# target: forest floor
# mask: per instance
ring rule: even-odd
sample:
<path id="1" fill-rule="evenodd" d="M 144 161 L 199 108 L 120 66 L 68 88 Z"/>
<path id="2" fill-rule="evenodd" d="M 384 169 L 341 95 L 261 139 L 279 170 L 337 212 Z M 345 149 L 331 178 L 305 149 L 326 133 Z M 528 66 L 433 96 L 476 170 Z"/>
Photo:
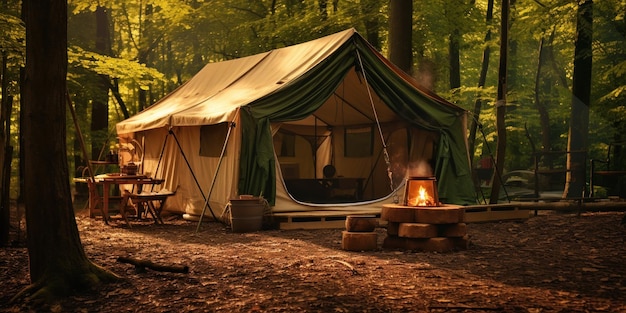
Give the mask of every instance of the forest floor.
<path id="1" fill-rule="evenodd" d="M 83 209 L 75 214 L 85 254 L 93 261 L 122 277 L 119 282 L 100 285 L 93 290 L 86 290 L 49 307 L 39 307 L 24 301 L 8 303 L 15 294 L 29 284 L 28 253 L 23 243 L 11 248 L 0 248 L 0 312 L 253 312 L 626 312 L 626 228 L 619 224 L 624 213 L 604 213 L 562 214 L 547 211 L 526 220 L 468 224 L 471 246 L 466 250 L 443 253 L 379 250 L 367 252 L 350 252 L 341 249 L 341 229 L 323 230 L 267 230 L 249 233 L 234 233 L 222 224 L 213 222 L 203 223 L 196 233 L 197 223 L 170 216 L 164 225 L 134 221 L 131 229 L 118 219 L 107 227 L 100 218 L 90 219 Z M 118 257 L 131 257 L 165 265 L 189 267 L 189 273 L 175 273 L 150 270 L 136 271 L 133 265 L 116 261 Z M 385 237 L 385 229 L 379 228 L 379 242 Z"/>

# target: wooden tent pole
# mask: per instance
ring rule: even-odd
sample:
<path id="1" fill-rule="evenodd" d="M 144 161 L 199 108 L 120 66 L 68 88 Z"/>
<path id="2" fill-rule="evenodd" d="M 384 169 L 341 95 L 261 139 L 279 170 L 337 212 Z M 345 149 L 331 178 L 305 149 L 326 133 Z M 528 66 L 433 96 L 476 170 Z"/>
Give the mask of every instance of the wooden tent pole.
<path id="1" fill-rule="evenodd" d="M 156 169 L 155 169 L 153 177 L 158 177 L 158 172 L 160 168 L 163 157 L 164 151 L 166 147 L 168 138 L 170 137 L 170 133 L 168 130 L 168 133 L 165 138 L 164 141 L 161 151 L 159 155 L 159 159 L 157 163 Z M 152 185 L 151 190 L 152 192 L 154 189 L 155 185 Z M 145 155 L 145 154 L 146 153 L 142 154 Z M 143 165 L 143 160 L 142 163 Z"/>

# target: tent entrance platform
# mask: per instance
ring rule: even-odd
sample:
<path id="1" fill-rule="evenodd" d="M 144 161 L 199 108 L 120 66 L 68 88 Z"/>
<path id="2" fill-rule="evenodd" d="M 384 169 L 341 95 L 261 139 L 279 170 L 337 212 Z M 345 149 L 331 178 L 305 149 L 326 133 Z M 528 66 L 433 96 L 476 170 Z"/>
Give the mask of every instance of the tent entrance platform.
<path id="1" fill-rule="evenodd" d="M 465 223 L 471 223 L 490 222 L 504 220 L 522 220 L 527 219 L 536 214 L 536 211 L 541 210 L 560 212 L 573 212 L 578 213 L 586 211 L 598 212 L 607 211 L 617 211 L 622 212 L 626 211 L 626 202 L 620 198 L 620 201 L 598 201 L 589 203 L 573 201 L 543 202 L 517 202 L 498 204 L 483 204 L 464 206 L 465 212 Z M 379 219 L 382 207 L 381 209 L 359 210 L 328 210 L 297 212 L 282 212 L 273 214 L 274 219 L 281 230 L 310 229 L 336 229 L 345 228 L 345 221 L 347 216 L 352 215 L 374 215 Z"/>
<path id="2" fill-rule="evenodd" d="M 473 223 L 506 220 L 515 220 L 528 219 L 531 215 L 531 211 L 527 209 L 522 209 L 519 205 L 512 203 L 507 203 L 503 204 L 483 204 L 464 206 L 465 212 L 465 223 Z"/>
<path id="3" fill-rule="evenodd" d="M 274 219 L 280 230 L 311 229 L 334 229 L 345 228 L 345 221 L 348 215 L 372 215 L 379 218 L 382 208 L 381 209 L 359 210 L 328 210 L 272 213 Z M 467 223 L 485 222 L 503 220 L 508 220 L 527 219 L 532 215 L 532 211 L 526 208 L 522 208 L 517 204 L 509 203 L 507 204 L 485 205 L 477 205 L 465 206 L 465 219 Z"/>
<path id="4" fill-rule="evenodd" d="M 345 221 L 348 215 L 373 215 L 380 218 L 381 209 L 373 209 L 371 210 L 329 210 L 313 211 L 285 212 L 273 213 L 272 215 L 281 230 L 310 229 L 332 229 L 345 228 Z"/>

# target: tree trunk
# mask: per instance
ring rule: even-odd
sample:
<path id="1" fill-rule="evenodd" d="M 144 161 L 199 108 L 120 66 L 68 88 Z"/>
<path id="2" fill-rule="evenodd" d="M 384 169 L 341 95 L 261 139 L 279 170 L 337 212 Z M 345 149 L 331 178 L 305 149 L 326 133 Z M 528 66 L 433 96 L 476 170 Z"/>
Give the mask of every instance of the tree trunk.
<path id="1" fill-rule="evenodd" d="M 390 9 L 389 17 L 390 21 L 389 38 L 389 60 L 408 74 L 412 74 L 412 1 L 400 0 L 391 0 L 389 5 Z"/>
<path id="2" fill-rule="evenodd" d="M 569 197 L 581 197 L 585 189 L 587 152 L 588 144 L 589 110 L 591 91 L 592 57 L 592 24 L 593 8 L 591 0 L 587 0 L 578 6 L 577 15 L 577 23 L 573 75 L 572 97 L 568 144 L 567 172 L 564 196 Z"/>
<path id="3" fill-rule="evenodd" d="M 113 79 L 113 83 L 107 78 L 105 82 L 108 84 L 109 88 L 110 89 L 113 96 L 116 100 L 120 109 L 122 112 L 124 119 L 128 119 L 130 116 L 130 114 L 127 107 L 119 91 L 118 79 Z"/>
<path id="4" fill-rule="evenodd" d="M 10 137 L 10 127 L 5 127 L 0 133 L 0 146 L 2 150 L 0 154 L 0 179 L 1 183 L 0 194 L 0 246 L 4 246 L 8 244 L 9 240 L 10 216 L 10 202 L 8 198 L 10 186 L 10 179 L 6 181 L 5 177 L 10 174 L 11 170 L 10 165 L 10 160 L 8 163 L 9 167 L 8 168 L 4 166 L 6 159 L 12 157 L 4 152 L 9 147 Z M 10 104 L 8 94 L 7 62 L 7 56 L 6 52 L 2 52 L 2 65 L 0 78 L 1 82 L 0 84 L 2 89 L 1 93 L 0 112 L 0 127 L 3 127 L 10 120 L 9 112 L 11 111 L 9 107 Z"/>
<path id="5" fill-rule="evenodd" d="M 449 74 L 450 84 L 450 89 L 453 90 L 459 88 L 461 85 L 460 62 L 460 49 L 459 45 L 460 37 L 460 32 L 458 28 L 455 28 L 449 36 L 449 64 L 450 70 Z"/>
<path id="6" fill-rule="evenodd" d="M 318 7 L 321 19 L 323 21 L 327 20 L 328 15 L 327 8 L 327 1 L 325 0 L 318 0 Z"/>
<path id="7" fill-rule="evenodd" d="M 551 146 L 550 135 L 549 113 L 546 105 L 541 101 L 540 96 L 543 64 L 546 60 L 546 51 L 544 47 L 544 38 L 540 39 L 539 55 L 535 79 L 534 98 L 535 105 L 538 111 L 541 130 L 541 141 L 542 145 L 541 148 L 542 152 L 548 152 Z M 548 154 L 544 154 L 543 156 L 545 164 L 551 167 L 551 158 Z"/>
<path id="8" fill-rule="evenodd" d="M 108 137 L 108 113 L 109 109 L 108 102 L 108 85 L 102 82 L 99 85 L 99 90 L 98 95 L 94 96 L 92 109 L 91 122 L 91 158 L 94 160 L 99 160 L 105 150 L 103 149 Z M 103 6 L 98 6 L 95 13 L 96 21 L 96 33 L 95 48 L 97 52 L 106 55 L 110 53 L 110 37 L 107 11 Z M 106 76 L 102 79 L 108 79 Z"/>
<path id="9" fill-rule="evenodd" d="M 560 88 L 569 89 L 568 84 L 567 75 L 563 67 L 558 64 L 554 54 L 554 44 L 555 30 L 553 29 L 549 37 L 547 45 L 545 43 L 543 49 L 545 56 L 545 62 L 549 62 L 554 78 L 560 84 Z M 551 148 L 551 138 L 549 120 L 549 116 L 544 117 L 540 115 L 542 126 L 542 135 L 543 151 L 548 152 Z M 550 154 L 545 154 L 543 160 L 544 167 L 553 168 L 554 157 Z M 553 81 L 548 82 L 549 87 L 545 89 L 553 89 L 557 84 Z M 547 128 L 544 130 L 544 123 Z"/>
<path id="10" fill-rule="evenodd" d="M 381 50 L 381 43 L 380 32 L 381 24 L 377 14 L 380 10 L 382 2 L 378 0 L 365 0 L 360 2 L 360 8 L 362 15 L 366 17 L 363 22 L 365 27 L 366 37 L 367 41 L 375 47 L 376 49 Z"/>
<path id="11" fill-rule="evenodd" d="M 112 279 L 116 276 L 95 265 L 88 260 L 82 247 L 73 211 L 69 185 L 69 178 L 66 148 L 66 109 L 67 37 L 67 3 L 63 1 L 26 0 L 23 5 L 26 27 L 26 65 L 23 89 L 24 104 L 22 108 L 24 114 L 22 128 L 24 143 L 24 187 L 28 245 L 31 285 L 15 297 L 33 293 L 32 298 L 50 300 L 87 288 L 103 279 Z"/>
<path id="12" fill-rule="evenodd" d="M 496 108 L 496 125 L 497 133 L 496 156 L 496 162 L 490 198 L 490 204 L 494 204 L 498 202 L 500 190 L 502 172 L 504 166 L 506 147 L 506 127 L 505 123 L 506 107 L 507 77 L 508 41 L 509 0 L 503 0 L 501 7 L 501 22 L 500 57 L 498 75 L 498 82 Z"/>
<path id="13" fill-rule="evenodd" d="M 154 28 L 152 20 L 153 18 L 154 8 L 152 4 L 147 4 L 145 8 L 145 12 L 144 25 L 143 30 L 141 34 L 142 38 L 141 42 L 145 44 L 145 49 L 140 49 L 137 58 L 139 63 L 150 67 L 150 56 L 153 50 L 157 47 L 159 39 L 154 39 L 150 36 Z M 142 86 L 138 86 L 138 104 L 137 113 L 148 107 L 148 91 Z"/>
<path id="14" fill-rule="evenodd" d="M 484 39 L 485 45 L 483 52 L 481 67 L 478 83 L 478 88 L 482 89 L 485 84 L 488 71 L 491 50 L 488 43 L 491 41 L 491 34 L 490 25 L 493 18 L 493 10 L 494 0 L 489 0 L 486 15 L 486 25 L 488 29 Z M 477 130 L 480 118 L 482 107 L 482 102 L 481 97 L 478 97 L 474 104 L 473 115 L 475 118 L 471 119 L 468 143 L 470 151 L 470 160 L 473 161 L 476 145 L 475 143 Z"/>

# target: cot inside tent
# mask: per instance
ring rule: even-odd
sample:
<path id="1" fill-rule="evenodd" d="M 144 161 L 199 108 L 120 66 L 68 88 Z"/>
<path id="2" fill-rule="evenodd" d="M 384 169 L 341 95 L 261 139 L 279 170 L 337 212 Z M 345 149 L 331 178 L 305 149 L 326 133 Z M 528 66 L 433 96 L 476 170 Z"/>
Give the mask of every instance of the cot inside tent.
<path id="1" fill-rule="evenodd" d="M 116 125 L 120 141 L 136 140 L 144 145 L 140 169 L 166 181 L 164 188 L 178 191 L 166 209 L 191 215 L 205 214 L 220 217 L 229 199 L 243 194 L 261 195 L 269 201 L 274 212 L 380 209 L 383 203 L 402 201 L 404 179 L 409 176 L 437 176 L 440 199 L 448 203 L 466 204 L 475 201 L 465 137 L 465 111 L 419 86 L 414 80 L 387 61 L 352 28 L 334 35 L 244 58 L 208 64 L 189 81 L 147 109 Z"/>

